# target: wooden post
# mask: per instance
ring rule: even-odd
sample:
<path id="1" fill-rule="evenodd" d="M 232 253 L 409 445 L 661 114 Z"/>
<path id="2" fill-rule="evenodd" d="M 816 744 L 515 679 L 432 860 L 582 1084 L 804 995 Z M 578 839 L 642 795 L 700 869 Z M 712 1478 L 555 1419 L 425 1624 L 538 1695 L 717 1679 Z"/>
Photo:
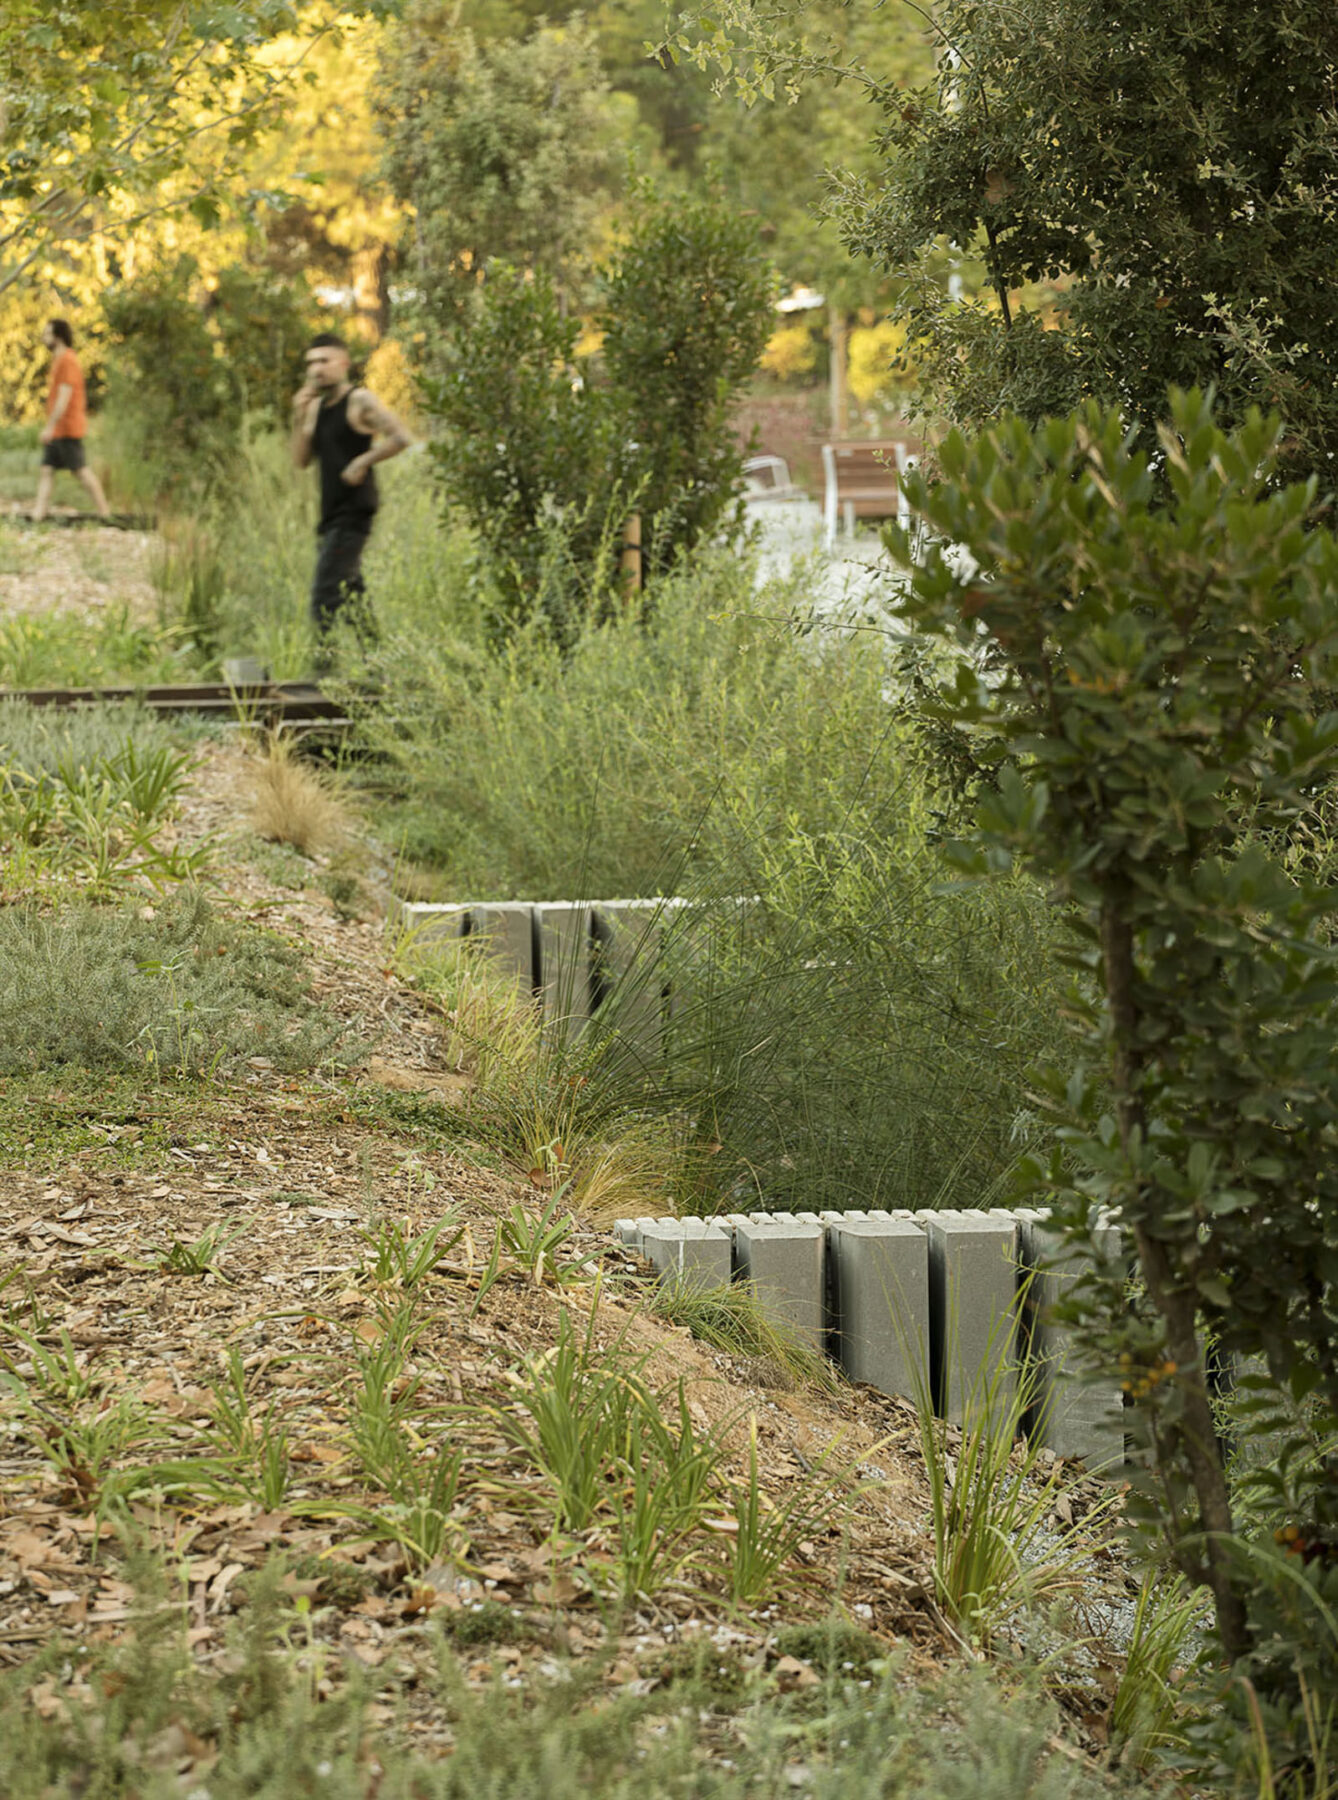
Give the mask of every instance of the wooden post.
<path id="1" fill-rule="evenodd" d="M 633 512 L 628 518 L 625 527 L 620 562 L 620 567 L 626 591 L 630 594 L 640 592 L 643 582 L 641 515 Z"/>
<path id="2" fill-rule="evenodd" d="M 830 399 L 830 429 L 833 440 L 839 442 L 848 437 L 848 415 L 847 362 L 848 354 L 846 313 L 843 308 L 833 303 L 829 310 L 830 367 L 829 387 Z"/>

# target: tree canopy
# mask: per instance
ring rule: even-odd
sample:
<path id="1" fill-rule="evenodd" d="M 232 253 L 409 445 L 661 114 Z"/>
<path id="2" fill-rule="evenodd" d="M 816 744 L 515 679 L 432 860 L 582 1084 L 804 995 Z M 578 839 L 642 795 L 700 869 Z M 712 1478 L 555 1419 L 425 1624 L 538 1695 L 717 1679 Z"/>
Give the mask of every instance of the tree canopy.
<path id="1" fill-rule="evenodd" d="M 832 79 L 862 83 L 882 118 L 873 136 L 874 167 L 839 178 L 837 205 L 847 246 L 897 279 L 894 310 L 904 325 L 927 411 L 976 426 L 1010 407 L 1030 419 L 1067 410 L 1085 395 L 1121 405 L 1128 419 L 1151 431 L 1170 385 L 1214 384 L 1223 422 L 1241 419 L 1251 404 L 1278 405 L 1290 427 L 1283 467 L 1321 467 L 1338 447 L 1338 116 L 1332 104 L 1338 60 L 1338 12 L 1322 0 L 943 0 L 930 10 L 906 1 L 936 53 L 932 69 L 909 89 L 879 56 L 877 39 L 850 44 L 814 28 L 824 8 L 727 0 L 706 18 L 685 14 L 675 39 L 680 52 L 723 71 L 746 101 L 787 99 Z M 965 295 L 946 276 L 965 272 Z"/>
<path id="2" fill-rule="evenodd" d="M 453 273 L 471 282 L 494 257 L 559 276 L 586 254 L 598 215 L 618 177 L 618 127 L 593 36 L 579 20 L 567 26 L 541 26 L 525 37 L 484 42 L 453 22 L 456 9 L 445 0 L 413 0 L 404 19 L 384 42 L 374 102 L 386 146 L 386 167 L 393 189 L 413 210 L 416 277 L 438 300 L 450 292 Z"/>
<path id="3" fill-rule="evenodd" d="M 116 241 L 149 217 L 186 208 L 209 223 L 220 215 L 230 176 L 306 71 L 311 48 L 359 15 L 386 16 L 395 0 L 360 0 L 338 6 L 292 0 L 157 0 L 53 6 L 37 0 L 13 0 L 0 19 L 0 112 L 4 126 L 0 162 L 0 294 L 21 279 L 49 282 L 88 249 L 92 238 Z"/>

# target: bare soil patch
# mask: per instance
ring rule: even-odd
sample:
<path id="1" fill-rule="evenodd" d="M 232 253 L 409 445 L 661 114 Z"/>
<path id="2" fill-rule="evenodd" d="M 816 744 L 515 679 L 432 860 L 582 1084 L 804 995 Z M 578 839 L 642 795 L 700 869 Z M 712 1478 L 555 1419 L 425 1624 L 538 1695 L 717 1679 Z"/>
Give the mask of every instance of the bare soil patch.
<path id="1" fill-rule="evenodd" d="M 68 527 L 57 523 L 33 524 L 20 518 L 18 506 L 12 508 L 0 546 L 0 613 L 89 617 L 125 607 L 130 624 L 149 624 L 157 615 L 150 570 L 157 534 L 86 523 Z"/>

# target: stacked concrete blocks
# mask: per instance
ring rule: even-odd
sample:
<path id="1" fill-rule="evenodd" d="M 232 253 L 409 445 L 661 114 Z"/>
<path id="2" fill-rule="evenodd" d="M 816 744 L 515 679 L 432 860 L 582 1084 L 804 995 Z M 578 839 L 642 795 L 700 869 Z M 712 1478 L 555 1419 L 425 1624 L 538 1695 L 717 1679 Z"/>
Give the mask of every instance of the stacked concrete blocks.
<path id="1" fill-rule="evenodd" d="M 534 926 L 536 991 L 541 995 L 545 1028 L 570 1038 L 579 1034 L 591 1015 L 592 909 L 587 903 L 550 903 L 531 908 Z"/>
<path id="2" fill-rule="evenodd" d="M 1092 1266 L 1091 1258 L 1069 1250 L 1042 1213 L 1019 1213 L 1021 1259 L 1028 1276 L 1026 1329 L 1029 1341 L 1028 1367 L 1037 1392 L 1029 1432 L 1039 1434 L 1043 1443 L 1060 1456 L 1078 1458 L 1094 1471 L 1122 1464 L 1125 1454 L 1122 1392 L 1114 1382 L 1089 1380 L 1074 1364 L 1071 1332 L 1053 1319 L 1051 1309 Z M 1092 1232 L 1096 1257 L 1102 1263 L 1123 1265 L 1119 1227 L 1105 1223 Z"/>
<path id="3" fill-rule="evenodd" d="M 637 1220 L 640 1240 L 636 1248 L 653 1264 L 660 1275 L 702 1289 L 727 1286 L 732 1278 L 732 1245 L 730 1231 L 718 1222 L 699 1219 L 671 1219 Z"/>
<path id="4" fill-rule="evenodd" d="M 659 1064 L 664 1052 L 665 979 L 662 965 L 664 901 L 633 900 L 598 903 L 592 910 L 592 948 L 590 982 L 591 1011 L 599 1014 L 602 1026 L 612 1030 L 638 1060 L 647 1064 Z"/>
<path id="5" fill-rule="evenodd" d="M 1087 1266 L 1040 1213 L 966 1210 L 939 1213 L 831 1212 L 796 1214 L 730 1214 L 716 1220 L 651 1218 L 618 1221 L 617 1236 L 649 1259 L 661 1275 L 707 1287 L 742 1278 L 753 1286 L 764 1315 L 832 1353 L 852 1380 L 916 1401 L 928 1388 L 942 1417 L 968 1424 L 992 1382 L 996 1396 L 1011 1398 L 1018 1380 L 1034 1395 L 1027 1430 L 1060 1456 L 1081 1459 L 1092 1470 L 1117 1466 L 1125 1455 L 1122 1396 L 1115 1384 L 1094 1385 L 1070 1363 L 1070 1334 L 1050 1312 Z M 1108 1224 L 1096 1232 L 1096 1254 L 1122 1267 L 1120 1230 Z M 1019 1281 L 1024 1281 L 1025 1308 L 1019 1306 Z"/>
<path id="6" fill-rule="evenodd" d="M 534 933 L 531 907 L 516 904 L 472 905 L 468 910 L 470 938 L 484 941 L 497 961 L 515 974 L 520 989 L 527 995 L 534 993 L 535 983 Z"/>
<path id="7" fill-rule="evenodd" d="M 824 1267 L 825 1233 L 821 1223 L 790 1217 L 744 1219 L 733 1227 L 735 1273 L 753 1286 L 763 1315 L 807 1340 L 816 1349 L 823 1348 L 826 1325 L 825 1271 Z"/>
<path id="8" fill-rule="evenodd" d="M 392 914 L 393 921 L 404 937 L 417 944 L 439 941 L 454 941 L 464 936 L 469 928 L 469 909 L 464 906 L 450 906 L 400 902 Z"/>
<path id="9" fill-rule="evenodd" d="M 980 1211 L 922 1212 L 915 1217 L 927 1234 L 930 1296 L 930 1363 L 936 1412 L 957 1425 L 980 1413 L 992 1396 L 1002 1405 L 1011 1402 L 1015 1391 L 1017 1359 L 1018 1222 L 1014 1217 Z"/>
<path id="10" fill-rule="evenodd" d="M 915 1398 L 928 1382 L 930 1337 L 928 1243 L 925 1232 L 910 1219 L 847 1216 L 827 1229 L 834 1276 L 833 1291 L 840 1363 L 849 1377 L 891 1395 Z"/>

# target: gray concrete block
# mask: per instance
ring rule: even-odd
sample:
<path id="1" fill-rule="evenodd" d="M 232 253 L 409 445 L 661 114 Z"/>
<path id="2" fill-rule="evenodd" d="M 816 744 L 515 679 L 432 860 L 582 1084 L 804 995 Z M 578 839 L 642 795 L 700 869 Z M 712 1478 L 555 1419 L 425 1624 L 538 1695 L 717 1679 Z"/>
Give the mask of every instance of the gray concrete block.
<path id="1" fill-rule="evenodd" d="M 823 1346 L 825 1321 L 824 1273 L 825 1233 L 821 1224 L 791 1220 L 748 1221 L 734 1230 L 735 1272 L 754 1286 L 762 1314 L 770 1320 L 803 1336 L 817 1349 Z"/>
<path id="2" fill-rule="evenodd" d="M 390 914 L 391 921 L 400 932 L 417 944 L 441 940 L 455 941 L 465 934 L 468 921 L 468 908 L 462 905 L 398 902 Z"/>
<path id="3" fill-rule="evenodd" d="M 542 996 L 545 1029 L 575 1036 L 590 1017 L 591 1003 L 592 908 L 586 903 L 548 903 L 533 908 L 537 967 L 535 983 Z"/>
<path id="4" fill-rule="evenodd" d="M 730 1233 L 714 1222 L 677 1220 L 646 1225 L 642 1232 L 641 1253 L 652 1262 L 661 1276 L 704 1287 L 724 1286 L 730 1284 L 732 1271 L 732 1246 Z M 706 1226 L 702 1231 L 684 1230 L 685 1226 Z"/>
<path id="5" fill-rule="evenodd" d="M 618 1239 L 629 1248 L 640 1251 L 643 1231 L 645 1227 L 659 1223 L 657 1219 L 645 1216 L 634 1218 L 626 1218 L 615 1221 L 614 1232 Z"/>
<path id="6" fill-rule="evenodd" d="M 1035 1384 L 1036 1404 L 1031 1427 L 1057 1455 L 1081 1459 L 1092 1471 L 1122 1465 L 1125 1453 L 1122 1393 L 1110 1377 L 1094 1382 L 1078 1366 L 1070 1332 L 1051 1317 L 1051 1308 L 1092 1265 L 1089 1256 L 1067 1248 L 1060 1233 L 1040 1213 L 1020 1213 L 1021 1260 L 1030 1277 L 1026 1321 L 1029 1339 L 1028 1379 Z M 1121 1233 L 1115 1225 L 1095 1228 L 1095 1254 L 1101 1261 L 1122 1263 Z"/>
<path id="7" fill-rule="evenodd" d="M 663 903 L 656 901 L 599 902 L 592 908 L 591 925 L 590 1008 L 603 1030 L 612 1031 L 640 1060 L 658 1064 L 664 1053 L 666 982 L 662 950 Z"/>
<path id="8" fill-rule="evenodd" d="M 472 939 L 483 941 L 499 963 L 514 971 L 520 986 L 528 994 L 534 991 L 534 968 L 532 908 L 519 904 L 472 905 L 469 909 L 469 934 Z"/>
<path id="9" fill-rule="evenodd" d="M 923 1212 L 917 1217 L 929 1240 L 930 1352 L 936 1410 L 953 1423 L 963 1423 L 983 1405 L 991 1384 L 1001 1406 L 1010 1403 L 1015 1392 L 1018 1357 L 1017 1305 L 1018 1226 L 1016 1219 L 972 1211 Z"/>
<path id="10" fill-rule="evenodd" d="M 852 1380 L 866 1383 L 885 1393 L 913 1399 L 929 1379 L 928 1247 L 925 1233 L 911 1221 L 848 1218 L 828 1226 L 828 1246 L 834 1275 L 833 1294 L 840 1361 Z"/>

